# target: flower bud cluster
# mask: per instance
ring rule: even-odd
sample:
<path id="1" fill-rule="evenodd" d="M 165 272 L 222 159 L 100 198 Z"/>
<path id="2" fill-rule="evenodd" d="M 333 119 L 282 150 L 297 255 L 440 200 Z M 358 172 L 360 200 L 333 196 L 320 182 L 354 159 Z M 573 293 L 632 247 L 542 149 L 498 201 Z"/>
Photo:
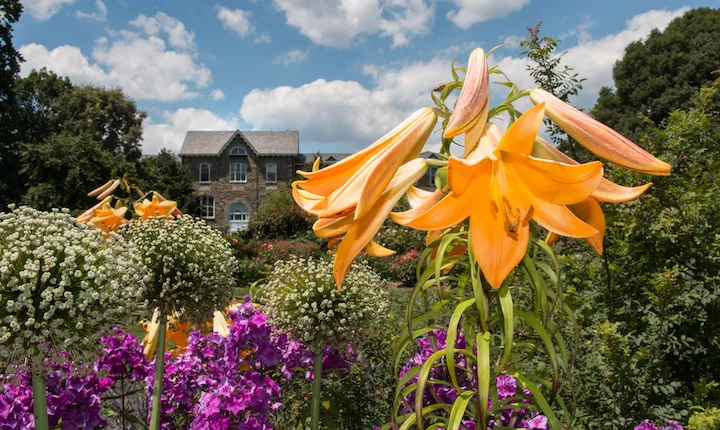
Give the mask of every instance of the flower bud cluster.
<path id="1" fill-rule="evenodd" d="M 311 349 L 317 351 L 323 345 L 336 346 L 354 342 L 360 339 L 367 329 L 382 321 L 388 310 L 388 293 L 383 289 L 384 283 L 382 278 L 365 265 L 354 265 L 349 272 L 341 290 L 337 289 L 333 275 L 333 266 L 331 262 L 311 259 L 294 258 L 286 261 L 277 261 L 264 286 L 265 309 L 274 324 L 282 331 L 291 332 Z"/>
<path id="2" fill-rule="evenodd" d="M 100 231 L 79 223 L 65 210 L 43 212 L 27 207 L 16 208 L 12 205 L 10 213 L 0 213 L 0 356 L 14 356 L 21 354 L 25 357 L 45 355 L 48 346 L 65 349 L 78 349 L 93 343 L 129 309 L 135 308 L 144 291 L 147 273 L 134 248 L 116 234 L 111 234 L 105 242 Z"/>
<path id="3" fill-rule="evenodd" d="M 145 298 L 152 309 L 161 308 L 166 316 L 175 310 L 196 322 L 212 320 L 215 309 L 225 309 L 231 298 L 234 284 L 233 275 L 235 260 L 230 246 L 219 231 L 209 226 L 202 220 L 188 216 L 181 216 L 176 219 L 152 218 L 142 221 L 138 220 L 120 229 L 120 233 L 135 245 L 142 257 L 142 261 L 149 271 L 151 279 L 147 286 Z"/>

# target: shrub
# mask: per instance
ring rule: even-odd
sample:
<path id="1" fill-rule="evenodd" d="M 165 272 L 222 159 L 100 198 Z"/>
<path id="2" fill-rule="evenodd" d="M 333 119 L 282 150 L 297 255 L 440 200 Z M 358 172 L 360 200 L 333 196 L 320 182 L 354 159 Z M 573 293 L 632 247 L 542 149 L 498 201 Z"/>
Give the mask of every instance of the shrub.
<path id="1" fill-rule="evenodd" d="M 720 430 L 720 409 L 714 408 L 705 409 L 700 407 L 700 411 L 693 414 L 690 418 L 687 430 Z"/>
<path id="2" fill-rule="evenodd" d="M 413 287 L 416 282 L 416 270 L 420 257 L 420 252 L 412 250 L 404 254 L 395 256 L 391 261 L 389 268 L 390 275 L 389 276 L 390 280 L 399 282 L 406 287 Z"/>
<path id="3" fill-rule="evenodd" d="M 303 212 L 295 202 L 292 196 L 292 190 L 288 184 L 279 184 L 277 189 L 266 196 L 262 202 L 257 214 L 250 221 L 248 228 L 248 235 L 257 239 L 273 239 L 292 238 L 301 233 L 311 230 L 313 219 Z"/>
<path id="4" fill-rule="evenodd" d="M 307 259 L 320 257 L 323 253 L 321 247 L 317 242 L 290 240 L 281 240 L 277 241 L 261 242 L 258 247 L 258 258 L 263 264 L 272 265 L 277 261 L 290 259 L 294 257 Z"/>

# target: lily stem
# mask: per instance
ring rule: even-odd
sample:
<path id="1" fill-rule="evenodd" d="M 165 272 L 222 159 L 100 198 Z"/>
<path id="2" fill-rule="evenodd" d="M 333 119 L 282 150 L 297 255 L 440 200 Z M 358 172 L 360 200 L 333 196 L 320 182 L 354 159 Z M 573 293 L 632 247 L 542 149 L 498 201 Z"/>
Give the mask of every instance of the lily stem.
<path id="1" fill-rule="evenodd" d="M 158 430 L 160 426 L 161 400 L 163 383 L 164 367 L 164 357 L 166 338 L 166 319 L 161 307 L 159 316 L 158 329 L 158 338 L 156 350 L 156 356 L 155 371 L 153 387 L 152 410 L 150 424 L 150 430 Z"/>
<path id="2" fill-rule="evenodd" d="M 48 430 L 49 428 L 47 410 L 46 383 L 44 373 L 44 367 L 42 359 L 38 359 L 33 362 L 32 369 L 33 412 L 34 416 L 35 430 Z"/>
<path id="3" fill-rule="evenodd" d="M 311 413 L 311 430 L 319 430 L 321 397 L 322 375 L 322 362 L 324 347 L 322 344 L 315 358 L 313 379 Z"/>
<path id="4" fill-rule="evenodd" d="M 433 166 L 444 167 L 448 165 L 448 161 L 446 160 L 425 159 L 427 166 Z"/>

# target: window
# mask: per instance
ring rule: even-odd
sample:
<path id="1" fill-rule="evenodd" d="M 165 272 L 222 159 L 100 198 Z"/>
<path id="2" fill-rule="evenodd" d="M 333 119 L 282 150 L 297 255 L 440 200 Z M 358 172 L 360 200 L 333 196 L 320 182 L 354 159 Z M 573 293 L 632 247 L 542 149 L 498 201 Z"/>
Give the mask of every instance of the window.
<path id="1" fill-rule="evenodd" d="M 247 229 L 248 223 L 248 212 L 247 208 L 244 204 L 240 203 L 235 203 L 230 205 L 228 213 L 229 228 L 229 232 L 232 233 L 238 231 Z"/>
<path id="2" fill-rule="evenodd" d="M 199 167 L 199 182 L 203 183 L 207 183 L 211 181 L 211 165 L 209 164 L 200 164 Z"/>
<path id="3" fill-rule="evenodd" d="M 277 182 L 277 164 L 275 163 L 270 163 L 266 164 L 266 182 Z"/>
<path id="4" fill-rule="evenodd" d="M 247 164 L 243 163 L 230 163 L 230 169 L 229 174 L 230 182 L 247 182 Z"/>
<path id="5" fill-rule="evenodd" d="M 247 155 L 247 151 L 242 147 L 236 146 L 231 149 L 229 155 L 238 156 L 243 155 Z"/>
<path id="6" fill-rule="evenodd" d="M 202 218 L 207 219 L 215 219 L 215 201 L 214 197 L 210 196 L 200 196 L 199 200 L 200 206 L 200 214 Z"/>

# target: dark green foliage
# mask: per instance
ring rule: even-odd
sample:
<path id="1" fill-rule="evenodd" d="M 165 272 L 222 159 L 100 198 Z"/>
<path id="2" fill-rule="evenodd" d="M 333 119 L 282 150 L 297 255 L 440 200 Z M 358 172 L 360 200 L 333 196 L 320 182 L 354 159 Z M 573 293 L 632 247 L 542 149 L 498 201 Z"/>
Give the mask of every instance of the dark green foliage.
<path id="1" fill-rule="evenodd" d="M 177 156 L 163 148 L 159 154 L 145 158 L 141 163 L 141 174 L 142 178 L 141 182 L 143 190 L 152 190 L 156 191 L 166 198 L 176 201 L 180 210 L 185 213 L 194 213 L 197 203 L 195 196 L 193 196 L 192 177 L 190 170 L 180 162 Z"/>
<path id="2" fill-rule="evenodd" d="M 13 133 L 14 123 L 13 113 L 15 104 L 14 95 L 12 90 L 13 84 L 18 75 L 22 59 L 12 42 L 12 25 L 19 20 L 23 8 L 21 3 L 17 0 L 0 0 L 0 125 L 0 173 L 0 210 L 19 197 L 19 191 L 22 187 L 22 182 L 17 172 L 18 158 L 15 145 L 16 139 Z"/>
<path id="3" fill-rule="evenodd" d="M 627 48 L 623 59 L 616 63 L 613 72 L 616 92 L 604 88 L 593 111 L 593 116 L 624 134 L 634 138 L 644 122 L 638 119 L 638 113 L 645 115 L 652 123 L 659 125 L 673 110 L 687 108 L 699 88 L 709 85 L 714 79 L 712 72 L 720 66 L 720 9 L 701 8 L 692 10 L 671 22 L 663 32 L 654 30 L 645 41 L 632 42 Z"/>
<path id="4" fill-rule="evenodd" d="M 264 198 L 256 216 L 253 217 L 250 221 L 247 234 L 258 239 L 268 239 L 291 238 L 309 231 L 312 226 L 313 218 L 307 215 L 295 202 L 292 196 L 292 189 L 286 184 L 279 184 L 278 189 L 272 192 Z"/>
<path id="5" fill-rule="evenodd" d="M 118 177 L 133 166 L 120 155 L 111 153 L 103 149 L 99 143 L 87 134 L 75 135 L 65 132 L 51 136 L 42 142 L 31 144 L 23 144 L 20 151 L 23 168 L 21 172 L 28 180 L 31 185 L 22 199 L 22 203 L 41 210 L 48 210 L 54 207 L 65 207 L 77 211 L 81 211 L 93 205 L 94 198 L 87 196 L 87 192 L 95 185 L 104 183 L 110 177 Z"/>
<path id="6" fill-rule="evenodd" d="M 647 418 L 662 422 L 672 419 L 687 422 L 689 408 L 693 405 L 719 405 L 720 399 L 716 388 L 720 378 L 720 255 L 720 130 L 717 121 L 720 111 L 715 89 L 705 89 L 691 101 L 693 107 L 685 111 L 675 111 L 659 129 L 651 128 L 643 142 L 647 150 L 673 165 L 672 176 L 664 178 L 653 178 L 654 185 L 644 196 L 632 202 L 621 204 L 603 204 L 607 221 L 604 257 L 594 255 L 584 245 L 571 245 L 564 253 L 565 281 L 582 327 L 583 347 L 577 361 L 576 383 L 579 387 L 580 422 L 587 428 L 626 428 Z M 650 180 L 645 176 L 610 166 L 605 173 L 611 179 L 626 185 L 638 184 Z"/>

